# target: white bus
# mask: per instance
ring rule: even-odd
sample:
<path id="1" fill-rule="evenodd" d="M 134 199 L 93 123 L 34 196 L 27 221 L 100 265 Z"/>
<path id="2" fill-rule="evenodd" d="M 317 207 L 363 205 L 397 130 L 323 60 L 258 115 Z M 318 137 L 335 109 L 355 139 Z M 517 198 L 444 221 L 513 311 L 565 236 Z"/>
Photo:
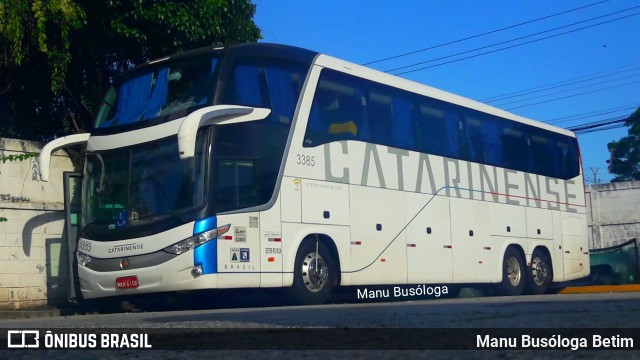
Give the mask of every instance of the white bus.
<path id="1" fill-rule="evenodd" d="M 569 131 L 543 124 L 452 94 L 308 50 L 273 44 L 243 44 L 220 48 L 200 49 L 149 62 L 124 73 L 106 94 L 93 131 L 54 140 L 45 147 L 40 158 L 41 178 L 48 179 L 49 154 L 60 147 L 86 142 L 80 230 L 77 248 L 78 273 L 82 297 L 87 298 L 197 289 L 288 287 L 302 304 L 325 303 L 334 287 L 394 284 L 494 284 L 504 295 L 543 294 L 550 283 L 585 277 L 590 273 L 583 178 L 576 136 Z"/>

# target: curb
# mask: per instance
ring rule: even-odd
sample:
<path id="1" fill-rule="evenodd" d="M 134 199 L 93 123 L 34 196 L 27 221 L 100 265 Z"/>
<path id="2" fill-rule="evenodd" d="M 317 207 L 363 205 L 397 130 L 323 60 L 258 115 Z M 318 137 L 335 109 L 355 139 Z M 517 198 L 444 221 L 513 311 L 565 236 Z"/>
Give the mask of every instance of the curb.
<path id="1" fill-rule="evenodd" d="M 640 284 L 629 284 L 625 285 L 599 285 L 591 286 L 569 287 L 563 289 L 557 292 L 560 294 L 575 294 L 598 293 L 625 292 L 640 292 Z"/>
<path id="2" fill-rule="evenodd" d="M 56 309 L 52 308 L 52 309 L 25 310 L 0 310 L 0 319 L 10 320 L 11 319 L 23 319 L 34 318 L 53 317 L 61 315 L 60 309 Z"/>

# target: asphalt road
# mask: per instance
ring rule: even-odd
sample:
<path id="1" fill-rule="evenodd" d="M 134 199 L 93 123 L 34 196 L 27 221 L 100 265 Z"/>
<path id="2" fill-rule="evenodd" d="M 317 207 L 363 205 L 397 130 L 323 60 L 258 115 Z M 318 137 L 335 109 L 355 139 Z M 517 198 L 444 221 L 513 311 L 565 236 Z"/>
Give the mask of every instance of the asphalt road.
<path id="1" fill-rule="evenodd" d="M 210 354 L 216 358 L 257 358 L 346 357 L 354 359 L 403 358 L 485 358 L 489 357 L 546 358 L 602 358 L 616 356 L 627 358 L 640 357 L 638 351 L 620 350 L 612 346 L 598 350 L 587 349 L 573 350 L 476 350 L 478 336 L 511 338 L 523 335 L 548 338 L 555 331 L 570 340 L 586 337 L 591 345 L 592 336 L 618 335 L 618 339 L 633 339 L 635 349 L 640 347 L 640 293 L 602 293 L 509 297 L 480 297 L 456 299 L 433 298 L 424 300 L 393 302 L 356 302 L 315 306 L 258 307 L 77 315 L 34 319 L 0 319 L 0 329 L 43 329 L 58 333 L 73 329 L 77 332 L 124 331 L 131 328 L 138 332 L 165 332 L 164 342 L 152 344 L 157 348 L 171 343 L 184 345 L 183 350 L 175 351 L 140 350 L 51 350 L 35 352 L 26 350 L 11 350 L 9 359 L 40 357 L 54 359 L 80 355 L 84 358 L 155 358 L 159 356 L 179 359 Z M 218 347 L 243 350 L 190 351 L 191 348 L 209 349 Z M 395 351 L 372 351 L 366 349 L 423 349 Z M 430 350 L 430 349 L 473 349 L 464 351 L 448 351 Z M 539 334 L 534 328 L 548 329 Z"/>
<path id="2" fill-rule="evenodd" d="M 640 293 L 601 293 L 597 294 L 567 294 L 509 297 L 480 297 L 456 299 L 441 299 L 389 302 L 374 302 L 309 306 L 284 306 L 172 311 L 96 314 L 29 319 L 10 319 L 0 320 L 0 328 L 215 328 L 325 327 L 332 328 L 529 328 L 619 328 L 640 328 Z"/>

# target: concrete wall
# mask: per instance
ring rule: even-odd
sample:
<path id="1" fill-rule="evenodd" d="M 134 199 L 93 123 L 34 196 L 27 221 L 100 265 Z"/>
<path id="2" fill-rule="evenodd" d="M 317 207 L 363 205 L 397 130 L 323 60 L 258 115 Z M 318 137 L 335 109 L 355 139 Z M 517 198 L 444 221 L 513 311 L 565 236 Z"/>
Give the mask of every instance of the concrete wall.
<path id="1" fill-rule="evenodd" d="M 633 238 L 640 240 L 640 181 L 614 183 L 586 186 L 586 198 L 588 211 L 589 241 L 591 249 L 603 248 L 617 245 Z"/>
<path id="2" fill-rule="evenodd" d="M 41 307 L 48 304 L 53 305 L 66 300 L 67 264 L 65 259 L 66 249 L 62 236 L 64 225 L 62 172 L 74 170 L 72 164 L 66 153 L 59 151 L 52 156 L 50 182 L 40 182 L 39 177 L 37 159 L 33 157 L 23 161 L 12 161 L 0 162 L 0 217 L 6 218 L 7 222 L 0 222 L 0 309 L 17 309 Z M 34 152 L 40 153 L 42 143 L 4 138 L 0 138 L 0 156 L 15 155 Z"/>

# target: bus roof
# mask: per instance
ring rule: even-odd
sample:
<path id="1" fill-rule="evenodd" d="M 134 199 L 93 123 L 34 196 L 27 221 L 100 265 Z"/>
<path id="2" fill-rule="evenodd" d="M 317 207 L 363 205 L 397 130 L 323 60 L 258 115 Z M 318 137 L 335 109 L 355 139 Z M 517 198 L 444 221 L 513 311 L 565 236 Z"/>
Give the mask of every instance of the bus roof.
<path id="1" fill-rule="evenodd" d="M 209 46 L 195 49 L 152 60 L 140 65 L 134 67 L 129 71 L 134 71 L 151 65 L 190 57 L 210 54 L 222 56 L 263 56 L 284 59 L 311 64 L 318 53 L 313 51 L 297 47 L 287 45 L 267 43 L 241 43 L 224 46 Z"/>

